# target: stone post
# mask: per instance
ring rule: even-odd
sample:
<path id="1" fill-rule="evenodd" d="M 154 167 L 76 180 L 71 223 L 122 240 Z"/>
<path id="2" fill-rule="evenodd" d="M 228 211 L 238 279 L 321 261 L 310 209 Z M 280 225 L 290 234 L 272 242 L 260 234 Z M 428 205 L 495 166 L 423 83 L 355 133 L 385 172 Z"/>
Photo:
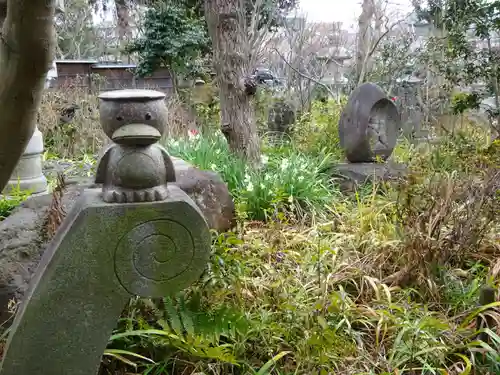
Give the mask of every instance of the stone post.
<path id="1" fill-rule="evenodd" d="M 284 98 L 275 98 L 275 101 L 269 111 L 268 118 L 268 139 L 271 144 L 278 145 L 289 139 L 290 130 L 295 120 L 295 111 L 292 104 Z"/>
<path id="2" fill-rule="evenodd" d="M 42 194 L 48 192 L 48 185 L 47 180 L 43 173 L 43 167 L 42 162 L 44 149 L 43 136 L 36 125 L 33 135 L 12 175 L 3 192 L 7 195 L 18 188 L 24 191 L 29 191 L 33 194 Z M 64 11 L 64 4 L 63 0 L 56 0 L 56 13 L 60 13 Z M 47 79 L 46 84 L 46 88 L 49 82 Z M 6 3 L 4 5 L 6 8 Z"/>
<path id="3" fill-rule="evenodd" d="M 417 98 L 420 94 L 421 85 L 423 80 L 410 75 L 410 77 L 404 81 L 404 87 L 403 89 L 405 98 L 403 102 L 404 120 L 402 126 L 404 136 L 409 139 L 417 139 L 422 137 L 422 122 L 424 118 L 423 113 L 423 109 L 421 108 L 419 103 L 422 98 Z"/>
<path id="4" fill-rule="evenodd" d="M 33 194 L 40 194 L 47 193 L 48 189 L 47 180 L 43 173 L 42 161 L 44 149 L 43 138 L 42 134 L 37 127 L 36 127 L 33 135 L 29 142 L 10 179 L 4 191 L 7 195 L 18 188 L 23 191 L 29 191 Z"/>
<path id="5" fill-rule="evenodd" d="M 166 150 L 157 143 L 163 133 L 167 115 L 163 93 L 147 90 L 121 90 L 101 94 L 100 113 L 102 128 L 114 143 L 104 147 L 97 168 L 95 183 L 100 187 L 85 190 L 66 217 L 44 254 L 23 302 L 13 322 L 0 369 L 0 375 L 36 374 L 41 375 L 97 375 L 103 353 L 124 307 L 131 296 L 157 298 L 169 295 L 187 287 L 199 278 L 206 266 L 210 255 L 211 237 L 207 223 L 197 205 L 176 185 L 173 164 Z"/>

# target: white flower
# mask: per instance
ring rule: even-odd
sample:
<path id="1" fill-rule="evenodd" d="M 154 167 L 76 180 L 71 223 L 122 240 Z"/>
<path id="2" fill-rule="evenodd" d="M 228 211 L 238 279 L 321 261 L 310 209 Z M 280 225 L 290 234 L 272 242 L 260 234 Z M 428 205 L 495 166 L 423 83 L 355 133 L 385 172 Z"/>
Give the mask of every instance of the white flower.
<path id="1" fill-rule="evenodd" d="M 217 166 L 215 164 L 211 164 L 210 167 L 210 169 L 215 170 L 217 169 Z"/>
<path id="2" fill-rule="evenodd" d="M 268 156 L 264 155 L 261 155 L 261 160 L 262 164 L 266 165 L 267 164 L 269 160 Z"/>
<path id="3" fill-rule="evenodd" d="M 281 162 L 281 170 L 283 171 L 289 166 L 289 162 L 288 159 L 283 159 Z"/>
<path id="4" fill-rule="evenodd" d="M 254 186 L 253 186 L 252 182 L 248 182 L 246 190 L 250 192 L 254 190 Z"/>

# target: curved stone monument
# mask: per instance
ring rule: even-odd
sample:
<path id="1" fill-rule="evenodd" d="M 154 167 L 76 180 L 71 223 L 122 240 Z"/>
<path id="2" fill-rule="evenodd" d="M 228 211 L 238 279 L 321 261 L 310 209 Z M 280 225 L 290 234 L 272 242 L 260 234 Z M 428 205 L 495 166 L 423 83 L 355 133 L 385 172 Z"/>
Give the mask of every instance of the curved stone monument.
<path id="1" fill-rule="evenodd" d="M 345 152 L 347 160 L 352 163 L 366 163 L 375 162 L 379 158 L 385 161 L 391 155 L 396 144 L 401 123 L 400 115 L 395 105 L 380 87 L 372 83 L 365 83 L 356 88 L 349 97 L 348 102 L 341 115 L 339 123 L 339 133 L 340 143 Z"/>
<path id="2" fill-rule="evenodd" d="M 103 353 L 121 312 L 131 296 L 162 297 L 183 289 L 200 277 L 209 259 L 211 244 L 211 238 L 207 223 L 197 205 L 174 183 L 175 175 L 169 155 L 157 142 L 163 133 L 162 122 L 166 109 L 162 93 L 146 90 L 122 90 L 102 95 L 100 109 L 103 128 L 115 143 L 105 148 L 97 170 L 96 181 L 102 181 L 103 188 L 86 189 L 66 217 L 46 251 L 31 282 L 29 290 L 15 318 L 5 350 L 0 370 L 1 375 L 37 374 L 42 375 L 88 375 L 97 373 Z"/>

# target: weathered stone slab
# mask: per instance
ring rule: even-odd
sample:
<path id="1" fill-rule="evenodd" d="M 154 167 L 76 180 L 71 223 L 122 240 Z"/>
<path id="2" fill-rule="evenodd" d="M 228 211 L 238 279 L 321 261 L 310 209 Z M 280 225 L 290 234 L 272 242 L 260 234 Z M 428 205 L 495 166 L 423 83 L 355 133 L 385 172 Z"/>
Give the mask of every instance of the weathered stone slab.
<path id="1" fill-rule="evenodd" d="M 295 111 L 291 103 L 287 101 L 283 100 L 276 100 L 273 104 L 269 111 L 268 118 L 268 127 L 270 131 L 275 132 L 279 132 L 284 133 L 288 132 L 295 121 Z"/>
<path id="2" fill-rule="evenodd" d="M 102 355 L 119 316 L 130 296 L 137 295 L 152 297 L 161 297 L 184 288 L 199 277 L 208 262 L 211 240 L 207 225 L 195 204 L 177 186 L 168 186 L 168 197 L 162 201 L 143 203 L 112 204 L 103 202 L 100 189 L 87 190 L 68 215 L 44 255 L 32 282 L 25 301 L 16 316 L 9 339 L 0 371 L 4 375 L 24 374 L 77 375 L 88 375 L 97 373 Z"/>
<path id="3" fill-rule="evenodd" d="M 365 83 L 354 90 L 350 96 L 348 102 L 341 115 L 339 123 L 339 136 L 341 145 L 349 162 L 354 163 L 367 163 L 375 161 L 378 157 L 385 161 L 392 153 L 397 141 L 401 124 L 400 115 L 395 105 L 380 87 L 371 83 Z"/>
<path id="4" fill-rule="evenodd" d="M 335 170 L 336 174 L 340 175 L 349 180 L 353 181 L 357 184 L 361 184 L 366 182 L 387 181 L 394 180 L 406 176 L 407 172 L 406 166 L 402 164 L 391 162 L 385 163 L 343 163 L 336 165 Z"/>

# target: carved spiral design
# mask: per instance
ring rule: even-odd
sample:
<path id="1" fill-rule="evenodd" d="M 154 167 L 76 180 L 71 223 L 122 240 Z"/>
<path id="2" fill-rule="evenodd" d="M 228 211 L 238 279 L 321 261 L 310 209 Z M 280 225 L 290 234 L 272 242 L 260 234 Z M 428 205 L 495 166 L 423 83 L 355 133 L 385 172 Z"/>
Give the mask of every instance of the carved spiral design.
<path id="1" fill-rule="evenodd" d="M 191 232 L 183 225 L 176 221 L 168 219 L 160 219 L 139 223 L 121 238 L 116 248 L 114 256 L 115 270 L 116 275 L 123 288 L 131 294 L 146 297 L 161 297 L 173 290 L 177 290 L 187 287 L 193 280 L 199 276 L 200 268 L 204 266 L 198 259 L 196 255 L 196 240 Z"/>

